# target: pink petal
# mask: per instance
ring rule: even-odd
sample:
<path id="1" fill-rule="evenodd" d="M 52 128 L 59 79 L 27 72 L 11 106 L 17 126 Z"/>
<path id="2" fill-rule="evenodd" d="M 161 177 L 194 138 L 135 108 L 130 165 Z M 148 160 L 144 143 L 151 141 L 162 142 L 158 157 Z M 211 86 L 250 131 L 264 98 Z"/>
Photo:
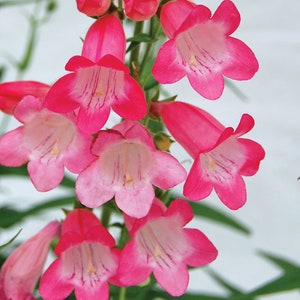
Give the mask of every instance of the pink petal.
<path id="1" fill-rule="evenodd" d="M 153 169 L 151 173 L 152 177 L 152 183 L 156 186 L 162 189 L 168 189 L 173 187 L 182 182 L 186 177 L 186 171 L 178 161 L 173 156 L 168 153 L 161 151 L 156 151 L 154 154 L 154 165 Z"/>
<path id="2" fill-rule="evenodd" d="M 164 31 L 169 38 L 172 38 L 177 30 L 186 19 L 196 5 L 189 1 L 182 0 L 178 1 L 171 1 L 164 4 L 161 10 L 160 15 L 160 21 L 162 25 Z"/>
<path id="3" fill-rule="evenodd" d="M 234 4 L 231 0 L 224 0 L 219 6 L 215 12 L 212 18 L 213 22 L 221 23 L 224 28 L 226 28 L 225 33 L 227 35 L 229 35 L 233 33 L 238 27 L 240 23 L 240 16 L 239 12 Z"/>
<path id="4" fill-rule="evenodd" d="M 105 68 L 121 71 L 129 74 L 130 72 L 129 68 L 119 59 L 116 57 L 110 54 L 106 54 L 108 55 L 103 56 L 97 63 L 98 66 L 107 67 Z"/>
<path id="5" fill-rule="evenodd" d="M 91 67 L 95 65 L 95 63 L 88 59 L 82 56 L 77 55 L 70 58 L 65 67 L 66 70 L 75 72 L 83 68 Z"/>
<path id="6" fill-rule="evenodd" d="M 211 100 L 215 100 L 219 98 L 222 94 L 224 89 L 224 80 L 222 74 L 217 72 L 211 72 L 205 76 L 198 76 L 200 75 L 194 72 L 189 72 L 187 75 L 190 83 L 193 88 L 202 96 L 207 99 Z"/>
<path id="7" fill-rule="evenodd" d="M 186 262 L 189 266 L 198 267 L 208 264 L 215 260 L 218 254 L 217 250 L 210 240 L 200 231 L 196 229 L 184 228 L 186 229 L 183 229 L 188 240 L 188 242 L 194 249 L 194 250 L 191 255 L 190 255 L 186 258 L 185 259 L 185 264 Z"/>
<path id="8" fill-rule="evenodd" d="M 139 84 L 129 75 L 125 73 L 124 78 L 124 94 L 117 97 L 115 102 L 112 103 L 112 109 L 120 116 L 125 119 L 133 120 L 137 120 L 142 119 L 145 115 L 147 111 L 147 105 L 145 96 L 143 91 Z"/>
<path id="9" fill-rule="evenodd" d="M 121 254 L 117 275 L 123 285 L 127 286 L 136 285 L 141 283 L 145 281 L 150 275 L 152 271 L 148 265 L 141 261 L 139 254 L 137 251 L 137 247 L 134 240 L 130 240 L 125 246 Z"/>
<path id="10" fill-rule="evenodd" d="M 147 128 L 142 125 L 138 122 L 134 121 L 126 121 L 114 126 L 114 128 L 122 133 L 126 139 L 131 140 L 135 140 L 138 142 L 140 142 L 145 145 L 152 150 L 155 150 L 155 146 L 151 135 Z"/>
<path id="11" fill-rule="evenodd" d="M 196 25 L 205 23 L 209 20 L 211 16 L 211 12 L 206 6 L 202 5 L 198 5 L 196 6 L 195 6 L 181 25 L 176 32 L 175 36 L 187 30 Z"/>
<path id="12" fill-rule="evenodd" d="M 98 132 L 105 124 L 109 117 L 110 109 L 108 106 L 103 106 L 99 109 L 92 109 L 86 108 L 82 106 L 79 111 L 77 118 L 77 125 L 80 130 L 84 133 L 88 134 L 92 134 Z"/>
<path id="13" fill-rule="evenodd" d="M 124 62 L 125 54 L 126 41 L 124 32 L 123 27 L 119 19 L 113 14 L 109 14 L 95 21 L 88 31 L 85 38 L 82 50 L 82 56 L 83 56 L 96 63 L 105 55 L 110 54 L 114 56 L 120 60 Z"/>
<path id="14" fill-rule="evenodd" d="M 185 264 L 181 263 L 179 263 L 171 267 L 170 269 L 162 269 L 156 268 L 153 272 L 154 276 L 163 289 L 165 289 L 170 295 L 174 297 L 183 295 L 185 292 L 187 288 L 189 280 L 189 275 L 188 270 Z"/>
<path id="15" fill-rule="evenodd" d="M 149 148 L 154 151 L 156 150 L 153 139 L 149 131 L 142 125 L 138 122 L 132 121 L 124 121 L 114 126 L 113 129 L 118 131 L 128 140 L 134 141 L 140 144 L 144 144 L 145 145 Z"/>
<path id="16" fill-rule="evenodd" d="M 61 262 L 62 264 L 60 257 L 54 261 L 44 273 L 40 281 L 39 292 L 44 300 L 58 300 L 65 299 L 71 293 L 74 288 L 72 284 L 66 280 L 61 276 L 62 271 L 61 268 Z"/>
<path id="17" fill-rule="evenodd" d="M 165 214 L 166 217 L 172 216 L 176 217 L 177 221 L 181 223 L 179 224 L 183 227 L 193 219 L 194 215 L 193 211 L 190 205 L 185 200 L 181 199 L 174 199 L 171 203 L 167 210 L 167 212 Z"/>
<path id="18" fill-rule="evenodd" d="M 111 3 L 111 1 L 109 0 L 76 0 L 78 10 L 83 13 L 89 16 L 99 16 L 105 13 L 108 9 Z"/>
<path id="19" fill-rule="evenodd" d="M 141 21 L 149 19 L 155 14 L 158 8 L 160 0 L 148 0 L 144 1 L 136 0 L 124 0 L 125 12 L 126 16 L 135 21 Z"/>
<path id="20" fill-rule="evenodd" d="M 240 174 L 246 176 L 251 176 L 255 174 L 258 170 L 261 161 L 265 156 L 265 152 L 262 146 L 259 144 L 253 141 L 252 140 L 239 138 L 238 141 L 242 146 L 244 150 L 243 150 L 246 160 L 240 170 Z"/>
<path id="21" fill-rule="evenodd" d="M 75 287 L 75 295 L 77 300 L 88 300 L 86 299 L 93 300 L 108 300 L 109 298 L 109 293 L 108 284 L 106 283 L 102 283 L 100 286 L 100 283 L 98 288 L 98 286 L 93 288 L 93 289 L 90 288 L 88 289 L 84 287 L 80 287 L 80 286 Z"/>
<path id="22" fill-rule="evenodd" d="M 152 203 L 154 199 L 155 195 L 153 188 L 151 184 L 147 182 L 135 182 L 131 184 L 128 184 L 123 188 L 117 191 L 116 192 L 115 198 L 117 206 L 124 212 L 131 217 L 140 218 L 144 217 L 149 211 Z"/>
<path id="23" fill-rule="evenodd" d="M 36 189 L 41 192 L 45 192 L 53 189 L 59 185 L 62 180 L 64 176 L 64 167 L 61 161 L 53 159 L 49 159 L 51 160 L 43 162 L 40 160 L 30 160 L 28 164 L 28 172 L 31 180 Z"/>
<path id="24" fill-rule="evenodd" d="M 0 164 L 4 166 L 14 167 L 18 167 L 24 165 L 28 160 L 29 150 L 25 147 L 23 142 L 24 128 L 25 127 L 21 126 L 16 129 L 9 132 L 0 137 Z"/>
<path id="25" fill-rule="evenodd" d="M 79 173 L 91 163 L 95 158 L 96 157 L 92 154 L 90 149 L 92 144 L 93 139 L 91 135 L 86 136 L 79 133 L 77 133 L 74 138 L 72 144 L 68 147 L 67 152 L 64 156 L 64 163 L 67 169 L 72 172 L 77 174 Z"/>
<path id="26" fill-rule="evenodd" d="M 42 104 L 40 99 L 33 96 L 25 96 L 19 103 L 16 107 L 14 113 L 14 117 L 19 121 L 22 123 L 26 123 L 36 116 L 37 113 L 42 110 Z"/>
<path id="27" fill-rule="evenodd" d="M 62 235 L 64 235 L 69 232 L 76 232 L 83 235 L 84 236 L 88 233 L 90 229 L 94 227 L 98 227 L 100 224 L 99 220 L 91 211 L 84 209 L 78 209 L 71 211 L 67 216 L 62 226 Z"/>
<path id="28" fill-rule="evenodd" d="M 238 209 L 244 205 L 246 201 L 246 190 L 245 183 L 241 176 L 237 175 L 229 181 L 227 182 L 221 181 L 223 182 L 217 183 L 215 181 L 214 186 L 215 190 L 220 200 L 229 208 L 233 210 L 237 210 Z"/>
<path id="29" fill-rule="evenodd" d="M 114 194 L 110 184 L 105 180 L 104 175 L 99 167 L 98 160 L 90 164 L 84 171 L 80 173 L 76 181 L 76 188 L 75 186 L 76 193 L 81 203 L 88 207 L 94 208 L 99 206 L 113 198 Z"/>
<path id="30" fill-rule="evenodd" d="M 241 136 L 247 133 L 254 127 L 255 123 L 253 117 L 248 114 L 243 114 L 239 123 L 234 133 L 237 137 Z"/>
<path id="31" fill-rule="evenodd" d="M 200 158 L 197 158 L 194 162 L 184 185 L 183 192 L 184 196 L 191 200 L 201 200 L 207 197 L 211 194 L 213 187 L 213 185 L 211 181 L 208 177 L 203 171 L 201 167 L 200 160 Z"/>
<path id="32" fill-rule="evenodd" d="M 57 80 L 49 91 L 45 98 L 44 104 L 46 108 L 54 112 L 64 113 L 72 111 L 76 109 L 80 104 L 73 94 L 74 87 L 76 78 L 76 74 L 72 73 L 64 76 Z"/>
<path id="33" fill-rule="evenodd" d="M 237 39 L 232 37 L 228 37 L 227 42 L 227 53 L 228 53 L 226 61 L 224 61 L 223 72 L 224 76 L 232 79 L 239 80 L 246 80 L 251 79 L 258 70 L 259 67 L 258 62 L 254 54 L 250 48 L 246 44 L 241 41 Z"/>
<path id="34" fill-rule="evenodd" d="M 14 82 L 8 82 L 0 84 L 0 109 L 7 113 L 12 114 L 15 107 L 22 98 L 27 95 L 31 95 L 38 98 L 43 99 L 48 91 L 50 87 L 49 85 L 39 82 L 33 81 L 16 81 Z"/>
<path id="35" fill-rule="evenodd" d="M 175 101 L 176 102 L 164 103 L 161 104 L 160 113 L 167 128 L 175 139 L 176 141 L 180 143 L 183 147 L 193 158 L 197 157 L 199 153 L 206 151 L 215 145 L 217 139 L 225 128 L 222 124 L 207 112 L 195 106 L 183 102 Z M 185 118 L 185 122 L 177 121 Z M 205 135 L 205 139 L 201 138 Z"/>
<path id="36" fill-rule="evenodd" d="M 91 150 L 94 155 L 99 156 L 100 156 L 103 151 L 105 151 L 105 149 L 111 145 L 115 144 L 124 140 L 124 138 L 118 131 L 112 130 L 103 130 L 98 133 L 97 137 L 93 143 L 92 148 Z M 120 124 L 120 125 L 124 123 L 125 122 L 121 123 Z"/>
<path id="37" fill-rule="evenodd" d="M 163 44 L 159 51 L 156 59 L 152 69 L 152 73 L 154 77 L 158 82 L 166 84 L 171 83 L 178 81 L 183 78 L 187 74 L 177 51 L 176 44 L 176 40 L 172 39 Z"/>

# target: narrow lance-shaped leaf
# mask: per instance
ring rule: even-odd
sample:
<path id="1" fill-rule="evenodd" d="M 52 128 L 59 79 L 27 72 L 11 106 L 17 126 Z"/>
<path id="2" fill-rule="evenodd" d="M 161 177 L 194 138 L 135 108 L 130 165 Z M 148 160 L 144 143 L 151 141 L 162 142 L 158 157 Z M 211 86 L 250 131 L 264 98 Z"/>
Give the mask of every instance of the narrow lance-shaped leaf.
<path id="1" fill-rule="evenodd" d="M 12 243 L 20 233 L 22 230 L 21 228 L 7 243 L 0 245 L 0 250 L 4 249 L 4 248 Z"/>
<path id="2" fill-rule="evenodd" d="M 278 293 L 287 291 L 300 289 L 300 266 L 292 262 L 274 255 L 269 254 L 265 252 L 261 252 L 261 256 L 262 255 L 269 260 L 279 267 L 284 270 L 284 274 L 262 285 L 256 289 L 250 292 L 249 295 L 257 296 Z"/>
<path id="3" fill-rule="evenodd" d="M 225 225 L 242 233 L 249 235 L 251 233 L 250 229 L 246 227 L 247 226 L 243 224 L 227 214 L 202 202 L 193 202 L 189 202 L 193 210 L 196 217 L 206 218 L 214 222 L 219 223 L 223 225 Z M 181 197 L 178 195 L 172 195 L 170 199 L 179 198 Z"/>
<path id="4" fill-rule="evenodd" d="M 52 208 L 61 207 L 65 206 L 66 205 L 72 204 L 74 199 L 74 196 L 71 196 L 67 197 L 59 198 L 48 200 L 49 201 L 44 201 L 28 209 L 21 211 L 23 210 L 18 210 L 14 208 L 4 206 L 0 207 L 0 228 L 7 228 L 21 222 L 24 218 L 28 216 L 37 215 L 42 212 Z"/>

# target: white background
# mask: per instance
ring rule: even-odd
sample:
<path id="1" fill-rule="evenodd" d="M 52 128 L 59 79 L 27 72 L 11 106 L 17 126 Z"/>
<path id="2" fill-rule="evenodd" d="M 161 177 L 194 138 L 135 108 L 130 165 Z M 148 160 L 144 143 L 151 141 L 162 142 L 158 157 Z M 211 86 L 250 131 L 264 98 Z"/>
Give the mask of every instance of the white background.
<path id="1" fill-rule="evenodd" d="M 196 224 L 215 244 L 219 251 L 219 258 L 210 266 L 245 291 L 253 289 L 279 275 L 281 271 L 257 255 L 256 250 L 264 250 L 284 257 L 300 264 L 300 181 L 296 181 L 300 173 L 300 105 L 300 0 L 235 0 L 242 17 L 240 28 L 232 35 L 248 44 L 255 53 L 260 63 L 260 70 L 251 81 L 235 83 L 248 98 L 244 101 L 240 100 L 230 89 L 226 89 L 221 99 L 214 101 L 204 100 L 190 88 L 186 79 L 168 87 L 171 94 L 178 94 L 178 99 L 198 105 L 211 113 L 227 126 L 236 127 L 243 112 L 251 113 L 256 121 L 256 127 L 246 136 L 261 143 L 266 151 L 266 156 L 257 175 L 246 179 L 248 190 L 248 203 L 238 211 L 230 212 L 220 204 L 218 199 L 213 195 L 205 201 L 229 213 L 252 229 L 252 235 L 248 237 L 232 231 L 210 222 L 203 220 Z M 58 9 L 49 22 L 40 29 L 38 43 L 32 65 L 24 79 L 31 79 L 51 84 L 65 73 L 64 66 L 68 59 L 75 54 L 80 54 L 82 42 L 79 38 L 84 36 L 92 20 L 76 11 L 75 1 L 61 1 Z M 0 65 L 7 62 L 7 55 L 20 58 L 24 47 L 28 26 L 25 16 L 27 9 L 26 8 L 0 9 Z M 39 202 L 43 199 L 48 199 L 53 195 L 62 194 L 60 190 L 45 194 L 36 193 L 30 184 L 17 180 L 0 181 L 0 204 L 8 203 L 21 207 L 28 207 L 31 201 Z M 190 288 L 208 292 L 222 292 L 203 271 L 196 271 L 191 274 Z M 62 218 L 64 214 L 60 211 L 35 222 L 22 224 L 23 230 L 20 240 L 32 234 L 53 218 Z M 281 300 L 291 300 L 300 299 L 298 291 L 274 296 L 262 297 L 260 299 Z M 0 243 L 6 242 L 7 238 L 16 232 L 17 227 L 6 233 L 0 232 Z M 201 2 L 214 11 L 220 1 L 205 0 Z M 183 161 L 189 157 L 179 149 L 174 149 L 180 160 Z M 9 71 L 5 80 L 16 80 L 14 72 Z"/>

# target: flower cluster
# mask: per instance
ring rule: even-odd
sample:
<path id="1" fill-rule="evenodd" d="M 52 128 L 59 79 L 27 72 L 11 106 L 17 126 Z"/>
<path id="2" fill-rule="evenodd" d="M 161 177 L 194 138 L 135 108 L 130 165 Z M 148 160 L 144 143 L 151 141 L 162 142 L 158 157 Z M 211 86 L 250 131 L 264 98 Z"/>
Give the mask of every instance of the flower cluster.
<path id="1" fill-rule="evenodd" d="M 244 113 L 236 129 L 226 127 L 207 112 L 187 102 L 159 99 L 159 84 L 170 84 L 186 76 L 192 86 L 202 97 L 213 100 L 220 97 L 224 88 L 224 76 L 237 80 L 249 80 L 258 69 L 258 62 L 249 47 L 241 41 L 231 36 L 241 22 L 239 12 L 231 0 L 224 0 L 213 14 L 207 7 L 184 0 L 164 1 L 162 5 L 158 0 L 126 0 L 117 7 L 109 0 L 76 0 L 78 11 L 97 18 L 86 33 L 81 54 L 71 57 L 64 68 L 69 72 L 50 85 L 34 81 L 19 81 L 0 84 L 0 110 L 12 115 L 21 123 L 19 127 L 2 135 L 0 139 L 0 165 L 16 168 L 25 164 L 30 178 L 37 191 L 46 192 L 59 186 L 67 170 L 76 175 L 75 194 L 80 206 L 67 213 L 62 225 L 56 220 L 14 251 L 2 267 L 0 275 L 0 299 L 34 299 L 33 290 L 40 275 L 39 294 L 46 300 L 65 299 L 73 290 L 77 299 L 109 299 L 109 285 L 127 287 L 145 282 L 152 273 L 158 284 L 172 296 L 179 296 L 185 293 L 189 279 L 188 266 L 199 267 L 214 261 L 218 253 L 215 246 L 200 230 L 184 227 L 193 219 L 193 211 L 187 200 L 197 201 L 208 197 L 213 189 L 224 204 L 231 209 L 238 209 L 246 203 L 246 187 L 242 176 L 251 176 L 256 173 L 265 153 L 259 144 L 242 136 L 252 129 L 255 119 Z M 110 223 L 102 223 L 93 212 L 93 208 L 104 207 L 105 203 L 112 204 L 110 208 L 122 218 L 122 233 L 127 233 L 120 243 L 109 231 Z M 160 134 L 171 142 L 171 137 L 187 151 L 194 161 L 189 171 L 172 155 L 168 145 L 162 147 L 155 137 Z M 131 44 L 127 47 L 130 57 L 126 55 L 126 39 L 123 23 L 124 18 L 130 18 L 141 29 L 141 21 L 149 22 L 149 35 L 136 31 Z M 57 257 L 43 273 L 43 267 L 50 241 L 59 238 L 54 251 Z M 184 199 L 173 199 L 168 191 L 182 182 Z M 168 39 L 155 55 L 154 41 L 161 36 L 160 26 Z M 122 120 L 111 128 L 105 128 L 112 109 Z M 153 129 L 150 122 L 166 127 L 171 136 Z M 31 254 L 37 251 L 41 254 L 36 258 Z"/>

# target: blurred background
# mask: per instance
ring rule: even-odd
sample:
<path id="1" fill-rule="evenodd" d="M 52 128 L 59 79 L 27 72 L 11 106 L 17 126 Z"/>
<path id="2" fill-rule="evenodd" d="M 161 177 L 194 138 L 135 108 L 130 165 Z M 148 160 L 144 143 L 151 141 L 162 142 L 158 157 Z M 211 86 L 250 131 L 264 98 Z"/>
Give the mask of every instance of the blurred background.
<path id="1" fill-rule="evenodd" d="M 251 230 L 251 235 L 246 235 L 217 224 L 206 219 L 198 220 L 196 225 L 213 241 L 219 251 L 219 257 L 210 267 L 237 287 L 245 291 L 249 291 L 279 276 L 283 272 L 260 255 L 257 251 L 264 251 L 286 259 L 300 266 L 300 183 L 297 179 L 300 174 L 300 9 L 300 0 L 234 0 L 242 18 L 241 25 L 233 35 L 242 40 L 255 52 L 260 64 L 260 70 L 251 81 L 235 82 L 234 86 L 244 95 L 237 94 L 233 89 L 226 87 L 223 95 L 219 100 L 213 101 L 205 100 L 191 89 L 186 79 L 166 87 L 171 95 L 178 95 L 178 100 L 195 104 L 211 113 L 226 126 L 236 127 L 243 113 L 249 113 L 256 119 L 255 128 L 246 136 L 264 145 L 266 156 L 257 175 L 245 179 L 247 184 L 248 198 L 247 204 L 237 211 L 232 212 L 222 206 L 214 194 L 204 201 L 214 207 L 229 214 Z M 21 79 L 35 80 L 51 84 L 65 73 L 64 66 L 70 57 L 81 53 L 82 39 L 93 20 L 77 12 L 75 0 L 60 2 L 48 21 L 38 28 L 38 37 L 32 61 L 29 68 Z M 19 76 L 13 66 L 14 60 L 22 57 L 30 29 L 28 19 L 34 8 L 32 5 L 0 6 L 0 66 L 6 68 L 2 81 L 14 81 Z M 65 194 L 64 190 L 60 189 L 44 194 L 36 192 L 30 182 L 14 178 L 0 178 L 0 206 L 8 204 L 23 208 L 29 207 L 32 202 L 37 203 L 55 196 Z M 41 216 L 33 221 L 25 221 L 16 227 L 0 231 L 0 245 L 16 234 L 21 225 L 24 231 L 16 238 L 20 241 L 30 236 L 50 220 L 63 218 L 63 212 L 59 210 Z M 190 289 L 224 294 L 224 289 L 202 270 L 191 271 Z M 285 293 L 266 296 L 257 299 L 280 300 L 293 300 L 300 299 L 298 290 Z M 190 168 L 188 155 L 178 147 L 173 148 L 174 153 L 180 161 L 187 161 L 186 166 Z M 214 12 L 220 2 L 214 0 L 200 1 Z M 8 128 L 14 128 L 15 124 L 11 121 Z"/>

